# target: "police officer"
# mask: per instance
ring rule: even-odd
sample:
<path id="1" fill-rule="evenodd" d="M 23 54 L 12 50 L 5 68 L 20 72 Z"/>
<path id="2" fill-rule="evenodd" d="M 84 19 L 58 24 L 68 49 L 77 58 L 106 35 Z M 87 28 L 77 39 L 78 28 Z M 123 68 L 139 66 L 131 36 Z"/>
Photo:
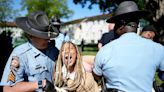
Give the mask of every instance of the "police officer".
<path id="1" fill-rule="evenodd" d="M 113 41 L 107 44 L 100 49 L 95 58 L 94 66 L 93 69 L 93 73 L 95 77 L 95 79 L 100 79 L 98 78 L 104 77 L 105 81 L 105 84 L 107 88 L 107 92 L 151 92 L 155 73 L 158 68 L 161 72 L 160 79 L 164 79 L 163 75 L 164 67 L 164 47 L 160 44 L 154 42 L 144 38 L 136 34 L 139 21 L 140 18 L 147 15 L 149 13 L 145 11 L 140 11 L 134 1 L 125 1 L 121 3 L 120 4 L 116 11 L 115 16 L 112 17 L 107 20 L 108 23 L 115 23 L 114 31 L 115 31 L 120 37 Z"/>
<path id="2" fill-rule="evenodd" d="M 114 23 L 109 23 L 108 27 L 109 31 L 108 29 L 109 32 L 104 33 L 98 43 L 98 48 L 100 49 L 101 48 L 106 44 L 112 41 L 113 39 L 114 41 L 114 33 L 113 29 L 114 27 Z"/>
<path id="3" fill-rule="evenodd" d="M 156 28 L 155 29 L 154 25 L 148 25 L 144 27 L 141 32 L 141 36 L 147 39 L 149 39 L 153 41 L 154 41 L 155 37 L 158 35 Z M 164 92 L 163 86 L 164 84 L 162 83 L 163 84 L 159 86 L 158 84 L 157 86 L 156 80 L 154 80 L 153 85 L 153 90 L 152 88 L 153 91 L 151 92 Z M 159 70 L 159 75 L 161 73 Z M 158 70 L 157 71 L 158 73 Z"/>
<path id="4" fill-rule="evenodd" d="M 57 48 L 53 45 L 51 44 L 49 39 L 58 36 L 58 30 L 50 25 L 46 14 L 42 11 L 36 11 L 32 13 L 27 17 L 22 17 L 16 18 L 16 23 L 18 27 L 22 28 L 27 35 L 29 41 L 15 48 L 11 54 L 8 60 L 4 70 L 3 76 L 0 84 L 5 87 L 3 87 L 3 92 L 31 92 L 33 91 L 42 92 L 48 83 L 52 83 L 53 79 L 52 74 L 53 76 L 54 62 L 57 58 L 59 52 Z"/>
<path id="5" fill-rule="evenodd" d="M 55 40 L 55 44 L 56 42 L 55 47 L 59 48 L 58 49 L 59 51 L 61 47 L 63 42 L 68 41 L 70 41 L 70 38 L 67 34 L 67 32 L 63 33 L 60 31 L 61 26 L 61 22 L 59 18 L 55 17 L 54 16 L 51 20 L 52 25 L 58 29 L 59 31 L 59 35 L 53 39 L 51 40 Z"/>

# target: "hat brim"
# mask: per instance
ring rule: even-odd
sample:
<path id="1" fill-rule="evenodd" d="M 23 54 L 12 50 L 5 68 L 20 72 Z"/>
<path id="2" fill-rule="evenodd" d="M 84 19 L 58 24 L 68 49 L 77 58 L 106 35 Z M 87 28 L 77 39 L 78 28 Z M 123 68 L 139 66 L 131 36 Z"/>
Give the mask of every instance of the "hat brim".
<path id="1" fill-rule="evenodd" d="M 134 11 L 136 12 L 131 12 L 118 15 L 112 17 L 107 19 L 106 22 L 109 23 L 115 23 L 121 20 L 122 19 L 129 19 L 130 20 L 143 18 L 151 14 L 150 13 L 149 11 Z"/>
<path id="2" fill-rule="evenodd" d="M 16 21 L 16 25 L 22 29 L 24 29 L 22 30 L 28 34 L 41 38 L 46 39 L 54 38 L 58 36 L 58 33 L 57 32 L 53 32 L 53 34 L 49 34 L 49 32 L 43 32 L 41 31 L 30 27 L 27 21 L 29 19 L 26 17 L 18 17 L 20 18 L 16 18 L 15 23 Z"/>

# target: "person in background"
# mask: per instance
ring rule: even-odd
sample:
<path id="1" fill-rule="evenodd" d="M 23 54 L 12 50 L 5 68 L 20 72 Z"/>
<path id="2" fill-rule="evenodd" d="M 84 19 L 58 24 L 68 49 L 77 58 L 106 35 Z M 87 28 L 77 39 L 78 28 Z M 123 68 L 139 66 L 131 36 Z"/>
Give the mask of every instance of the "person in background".
<path id="1" fill-rule="evenodd" d="M 3 74 L 0 84 L 1 86 L 5 86 L 3 88 L 3 92 L 41 92 L 48 90 L 43 88 L 49 88 L 46 86 L 52 85 L 55 60 L 57 59 L 59 51 L 58 50 L 50 41 L 50 38 L 54 38 L 54 37 L 58 36 L 58 32 L 57 28 L 50 26 L 46 13 L 42 11 L 35 11 L 30 14 L 26 17 L 20 17 L 16 18 L 16 22 L 17 26 L 21 28 L 27 34 L 28 42 L 16 47 L 12 52 L 6 64 Z"/>
<path id="2" fill-rule="evenodd" d="M 82 51 L 84 51 L 84 39 L 82 39 L 80 44 L 81 50 Z"/>
<path id="3" fill-rule="evenodd" d="M 152 25 L 148 25 L 144 27 L 141 32 L 141 36 L 147 39 L 149 39 L 153 41 L 156 36 L 158 35 L 157 32 L 156 28 Z M 159 86 L 154 78 L 153 87 L 152 91 L 153 90 L 152 92 L 164 92 L 164 87 L 163 86 L 164 84 L 163 83 L 160 85 Z M 158 70 L 157 71 L 158 73 Z"/>
<path id="4" fill-rule="evenodd" d="M 154 39 L 157 34 L 157 31 L 153 25 L 148 25 L 144 27 L 141 32 L 141 36 L 147 39 L 155 40 Z"/>
<path id="5" fill-rule="evenodd" d="M 51 20 L 52 25 L 55 27 L 57 27 L 58 31 L 59 29 L 59 33 L 58 37 L 54 38 L 53 41 L 54 39 L 56 44 L 55 45 L 58 49 L 59 51 L 61 47 L 61 46 L 64 41 L 70 41 L 70 38 L 67 34 L 67 32 L 63 33 L 62 34 L 60 30 L 61 24 L 61 22 L 59 18 L 55 17 L 54 16 Z"/>
<path id="6" fill-rule="evenodd" d="M 64 42 L 61 48 L 58 59 L 56 63 L 54 77 L 54 84 L 57 91 L 62 92 L 100 92 L 98 88 L 98 86 L 93 77 L 91 72 L 87 72 L 85 69 L 85 65 L 84 67 L 83 64 L 81 56 L 77 46 L 71 42 L 70 41 L 68 42 Z"/>
<path id="7" fill-rule="evenodd" d="M 124 2 L 120 3 L 116 11 L 114 16 L 108 19 L 107 20 L 108 23 L 115 23 L 114 31 L 119 35 L 120 35 L 120 37 L 107 44 L 100 49 L 95 58 L 95 60 L 93 68 L 93 73 L 95 80 L 99 80 L 103 76 L 105 80 L 105 84 L 107 92 L 151 92 L 152 90 L 152 86 L 155 74 L 157 69 L 159 69 L 161 74 L 159 76 L 161 80 L 164 80 L 164 47 L 160 44 L 154 42 L 144 38 L 136 34 L 139 22 L 139 19 L 149 14 L 149 12 L 145 11 L 138 10 L 138 7 L 134 1 L 122 1 Z"/>
<path id="8" fill-rule="evenodd" d="M 114 40 L 114 33 L 113 29 L 115 24 L 113 23 L 109 23 L 108 28 L 109 29 L 107 33 L 104 33 L 98 43 L 98 49 L 99 49 L 106 44 L 113 40 Z"/>

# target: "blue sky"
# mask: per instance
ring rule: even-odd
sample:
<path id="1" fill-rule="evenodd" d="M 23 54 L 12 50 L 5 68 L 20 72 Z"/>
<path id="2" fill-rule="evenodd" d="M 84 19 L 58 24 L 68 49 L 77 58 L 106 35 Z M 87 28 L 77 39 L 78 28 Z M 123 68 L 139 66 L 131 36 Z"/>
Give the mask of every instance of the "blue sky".
<path id="1" fill-rule="evenodd" d="M 100 11 L 98 6 L 96 5 L 93 6 L 92 9 L 88 9 L 88 7 L 81 8 L 83 7 L 79 4 L 77 5 L 76 6 L 73 2 L 73 0 L 67 0 L 68 6 L 70 9 L 74 11 L 74 15 L 68 19 L 62 19 L 62 21 L 66 21 L 64 22 L 69 21 L 76 19 L 87 17 L 98 15 L 102 14 Z M 21 7 L 20 2 L 22 0 L 13 0 L 14 4 L 13 2 L 13 8 L 18 9 L 22 8 Z M 23 16 L 28 12 L 24 11 L 22 13 L 21 11 L 21 16 Z"/>
<path id="2" fill-rule="evenodd" d="M 74 11 L 74 15 L 68 20 L 71 20 L 81 18 L 92 16 L 98 15 L 103 13 L 100 12 L 100 11 L 98 6 L 96 5 L 92 6 L 92 9 L 88 9 L 88 8 L 86 5 L 83 9 L 82 6 L 80 4 L 76 5 L 73 3 L 73 0 L 66 0 L 68 1 L 67 4 L 68 2 L 68 7 L 72 10 Z"/>

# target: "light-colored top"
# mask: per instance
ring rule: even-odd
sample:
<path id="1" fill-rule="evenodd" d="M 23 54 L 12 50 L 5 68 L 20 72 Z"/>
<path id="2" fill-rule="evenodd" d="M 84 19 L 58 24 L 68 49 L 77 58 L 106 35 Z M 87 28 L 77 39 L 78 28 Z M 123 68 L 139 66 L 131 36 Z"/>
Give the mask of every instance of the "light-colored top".
<path id="1" fill-rule="evenodd" d="M 127 92 L 151 92 L 154 76 L 157 69 L 157 68 L 164 71 L 164 47 L 161 45 L 150 40 L 141 37 L 134 33 L 125 33 L 119 38 L 106 45 L 97 53 L 95 61 L 93 68 L 93 72 L 98 75 L 100 76 L 104 76 L 106 80 L 106 84 L 107 88 L 114 88 Z"/>
<path id="2" fill-rule="evenodd" d="M 11 54 L 9 58 L 5 67 L 4 72 L 1 81 L 0 85 L 1 84 L 3 86 L 7 85 L 8 86 L 12 86 L 16 84 L 17 82 L 26 81 L 31 81 L 42 80 L 46 78 L 47 79 L 52 82 L 53 78 L 52 78 L 54 67 L 54 60 L 50 59 L 49 57 L 55 58 L 54 53 L 55 53 L 54 48 L 50 48 L 46 50 L 47 55 L 46 55 L 41 52 L 28 42 L 26 43 L 21 45 L 15 48 Z M 13 62 L 14 64 L 14 59 L 18 63 L 18 67 L 13 67 L 12 64 Z M 38 92 L 42 92 L 40 88 L 38 91 Z M 15 59 L 13 58 L 17 58 Z"/>
<path id="3" fill-rule="evenodd" d="M 70 92 L 100 92 L 100 90 L 98 86 L 98 85 L 94 79 L 93 75 L 91 74 L 93 73 L 87 72 L 83 69 L 83 76 L 81 80 L 80 82 L 79 80 L 80 84 L 77 88 L 78 89 L 76 89 L 73 91 Z M 71 72 L 71 73 L 67 71 L 65 64 L 62 68 L 63 79 L 67 79 L 66 83 L 68 88 L 69 87 L 71 87 L 69 86 L 73 83 L 76 76 L 76 73 L 75 72 Z M 65 88 L 63 87 L 60 88 L 56 87 L 55 86 L 56 90 L 60 91 L 59 90 L 61 91 L 61 90 Z M 67 92 L 69 91 L 65 90 L 63 91 L 61 92 Z"/>
<path id="4" fill-rule="evenodd" d="M 55 39 L 54 37 L 55 43 L 55 45 L 58 49 L 59 51 L 61 47 L 63 42 L 66 41 L 70 41 L 70 39 L 68 35 L 64 35 L 63 33 L 59 33 L 59 34 Z"/>
<path id="5" fill-rule="evenodd" d="M 100 91 L 97 84 L 94 79 L 92 73 L 87 72 L 83 72 L 83 78 L 79 86 L 76 90 L 77 91 L 72 91 L 75 92 L 100 92 Z M 67 81 L 67 85 L 69 86 L 73 81 L 71 78 Z"/>

